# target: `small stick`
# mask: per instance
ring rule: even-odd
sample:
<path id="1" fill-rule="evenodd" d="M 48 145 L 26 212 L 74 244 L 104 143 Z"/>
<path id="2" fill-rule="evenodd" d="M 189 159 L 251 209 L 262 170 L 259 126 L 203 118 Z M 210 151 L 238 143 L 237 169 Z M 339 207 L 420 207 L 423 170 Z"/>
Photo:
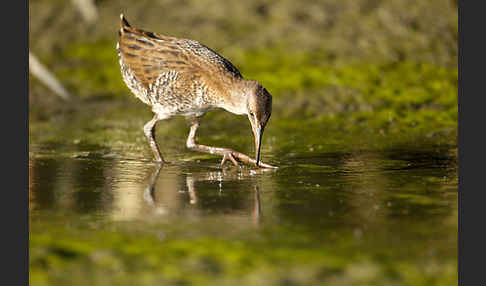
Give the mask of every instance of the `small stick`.
<path id="1" fill-rule="evenodd" d="M 56 78 L 47 68 L 43 66 L 40 62 L 33 54 L 29 52 L 29 66 L 30 72 L 49 88 L 56 94 L 62 98 L 62 99 L 67 101 L 71 99 L 71 95 L 67 91 Z"/>

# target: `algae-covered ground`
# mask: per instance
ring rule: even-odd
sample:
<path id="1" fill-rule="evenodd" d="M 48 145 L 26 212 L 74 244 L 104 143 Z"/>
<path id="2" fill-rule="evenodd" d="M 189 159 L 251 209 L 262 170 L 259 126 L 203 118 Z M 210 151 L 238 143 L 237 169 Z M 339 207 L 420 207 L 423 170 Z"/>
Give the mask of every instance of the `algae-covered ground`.
<path id="1" fill-rule="evenodd" d="M 457 51 L 457 3 L 453 1 L 223 1 L 97 1 L 100 18 L 94 26 L 85 23 L 69 1 L 36 1 L 31 1 L 31 49 L 76 97 L 70 102 L 61 101 L 32 76 L 30 88 L 29 153 L 30 235 L 29 252 L 31 285 L 457 285 Z M 141 128 L 152 116 L 149 108 L 132 96 L 122 81 L 115 49 L 120 11 L 124 12 L 132 25 L 175 36 L 197 39 L 221 53 L 239 68 L 244 77 L 259 80 L 273 96 L 273 112 L 263 138 L 263 161 L 280 166 L 278 170 L 260 170 L 250 166 L 219 166 L 219 157 L 188 151 L 184 146 L 189 127 L 182 117 L 159 122 L 156 135 L 163 154 L 171 164 L 161 167 L 151 161 L 152 156 Z M 197 137 L 202 144 L 230 147 L 253 156 L 253 138 L 247 118 L 219 110 L 206 114 Z"/>

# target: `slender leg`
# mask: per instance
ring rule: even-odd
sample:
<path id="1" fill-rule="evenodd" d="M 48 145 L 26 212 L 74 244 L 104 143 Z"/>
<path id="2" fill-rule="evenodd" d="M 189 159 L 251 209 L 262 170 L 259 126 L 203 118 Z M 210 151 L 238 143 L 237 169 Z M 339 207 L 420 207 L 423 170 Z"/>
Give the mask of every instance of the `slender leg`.
<path id="1" fill-rule="evenodd" d="M 145 136 L 147 137 L 150 146 L 155 158 L 155 161 L 159 162 L 166 163 L 161 155 L 157 144 L 155 140 L 155 126 L 156 122 L 161 119 L 156 115 L 150 121 L 146 123 L 143 129 L 144 129 Z"/>
<path id="2" fill-rule="evenodd" d="M 192 118 L 190 132 L 186 142 L 186 146 L 190 149 L 202 152 L 213 154 L 217 154 L 223 156 L 221 164 L 222 165 L 227 161 L 225 160 L 230 160 L 236 167 L 239 161 L 250 164 L 256 164 L 256 160 L 244 154 L 228 148 L 215 147 L 197 144 L 195 139 L 197 130 L 199 126 L 200 122 L 200 117 Z M 276 167 L 260 162 L 259 166 L 267 168 L 276 168 Z"/>

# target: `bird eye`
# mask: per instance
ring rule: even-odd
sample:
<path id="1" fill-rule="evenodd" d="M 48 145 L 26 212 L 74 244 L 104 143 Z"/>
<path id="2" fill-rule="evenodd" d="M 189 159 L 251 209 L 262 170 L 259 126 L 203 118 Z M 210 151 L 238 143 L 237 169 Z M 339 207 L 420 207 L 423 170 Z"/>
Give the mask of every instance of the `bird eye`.
<path id="1" fill-rule="evenodd" d="M 253 117 L 254 115 L 252 111 L 248 112 L 251 114 L 249 115 Z"/>

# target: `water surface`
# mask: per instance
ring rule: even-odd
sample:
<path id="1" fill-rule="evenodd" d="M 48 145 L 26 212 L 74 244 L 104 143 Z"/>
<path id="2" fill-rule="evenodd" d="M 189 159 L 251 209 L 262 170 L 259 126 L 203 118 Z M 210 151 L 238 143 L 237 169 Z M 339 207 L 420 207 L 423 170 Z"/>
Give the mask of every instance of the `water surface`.
<path id="1" fill-rule="evenodd" d="M 281 285 L 333 283 L 344 285 L 452 285 L 457 279 L 457 159 L 455 146 L 429 141 L 398 144 L 377 139 L 332 132 L 323 127 L 321 135 L 309 137 L 305 126 L 290 136 L 277 127 L 265 134 L 263 152 L 265 161 L 280 165 L 278 170 L 267 170 L 246 166 L 219 165 L 220 158 L 191 152 L 183 147 L 185 131 L 178 131 L 162 149 L 172 163 L 162 166 L 151 161 L 150 152 L 138 127 L 143 120 L 124 126 L 129 132 L 119 138 L 108 138 L 103 145 L 86 143 L 82 137 L 71 137 L 67 126 L 51 131 L 63 140 L 34 134 L 30 147 L 30 179 L 31 273 L 34 284 L 81 285 L 89 275 L 91 285 L 124 284 L 151 285 L 155 284 L 180 285 L 190 284 L 237 285 Z M 227 137 L 223 133 L 234 134 L 234 126 L 229 126 L 218 134 L 200 138 L 208 143 L 238 148 L 250 153 L 252 139 L 244 134 Z M 81 130 L 77 135 L 96 131 L 82 120 L 70 117 L 71 128 Z M 178 130 L 177 123 L 160 128 L 159 142 L 169 138 L 171 127 Z M 249 128 L 244 121 L 236 122 L 236 127 Z M 209 123 L 205 134 L 217 128 Z"/>

